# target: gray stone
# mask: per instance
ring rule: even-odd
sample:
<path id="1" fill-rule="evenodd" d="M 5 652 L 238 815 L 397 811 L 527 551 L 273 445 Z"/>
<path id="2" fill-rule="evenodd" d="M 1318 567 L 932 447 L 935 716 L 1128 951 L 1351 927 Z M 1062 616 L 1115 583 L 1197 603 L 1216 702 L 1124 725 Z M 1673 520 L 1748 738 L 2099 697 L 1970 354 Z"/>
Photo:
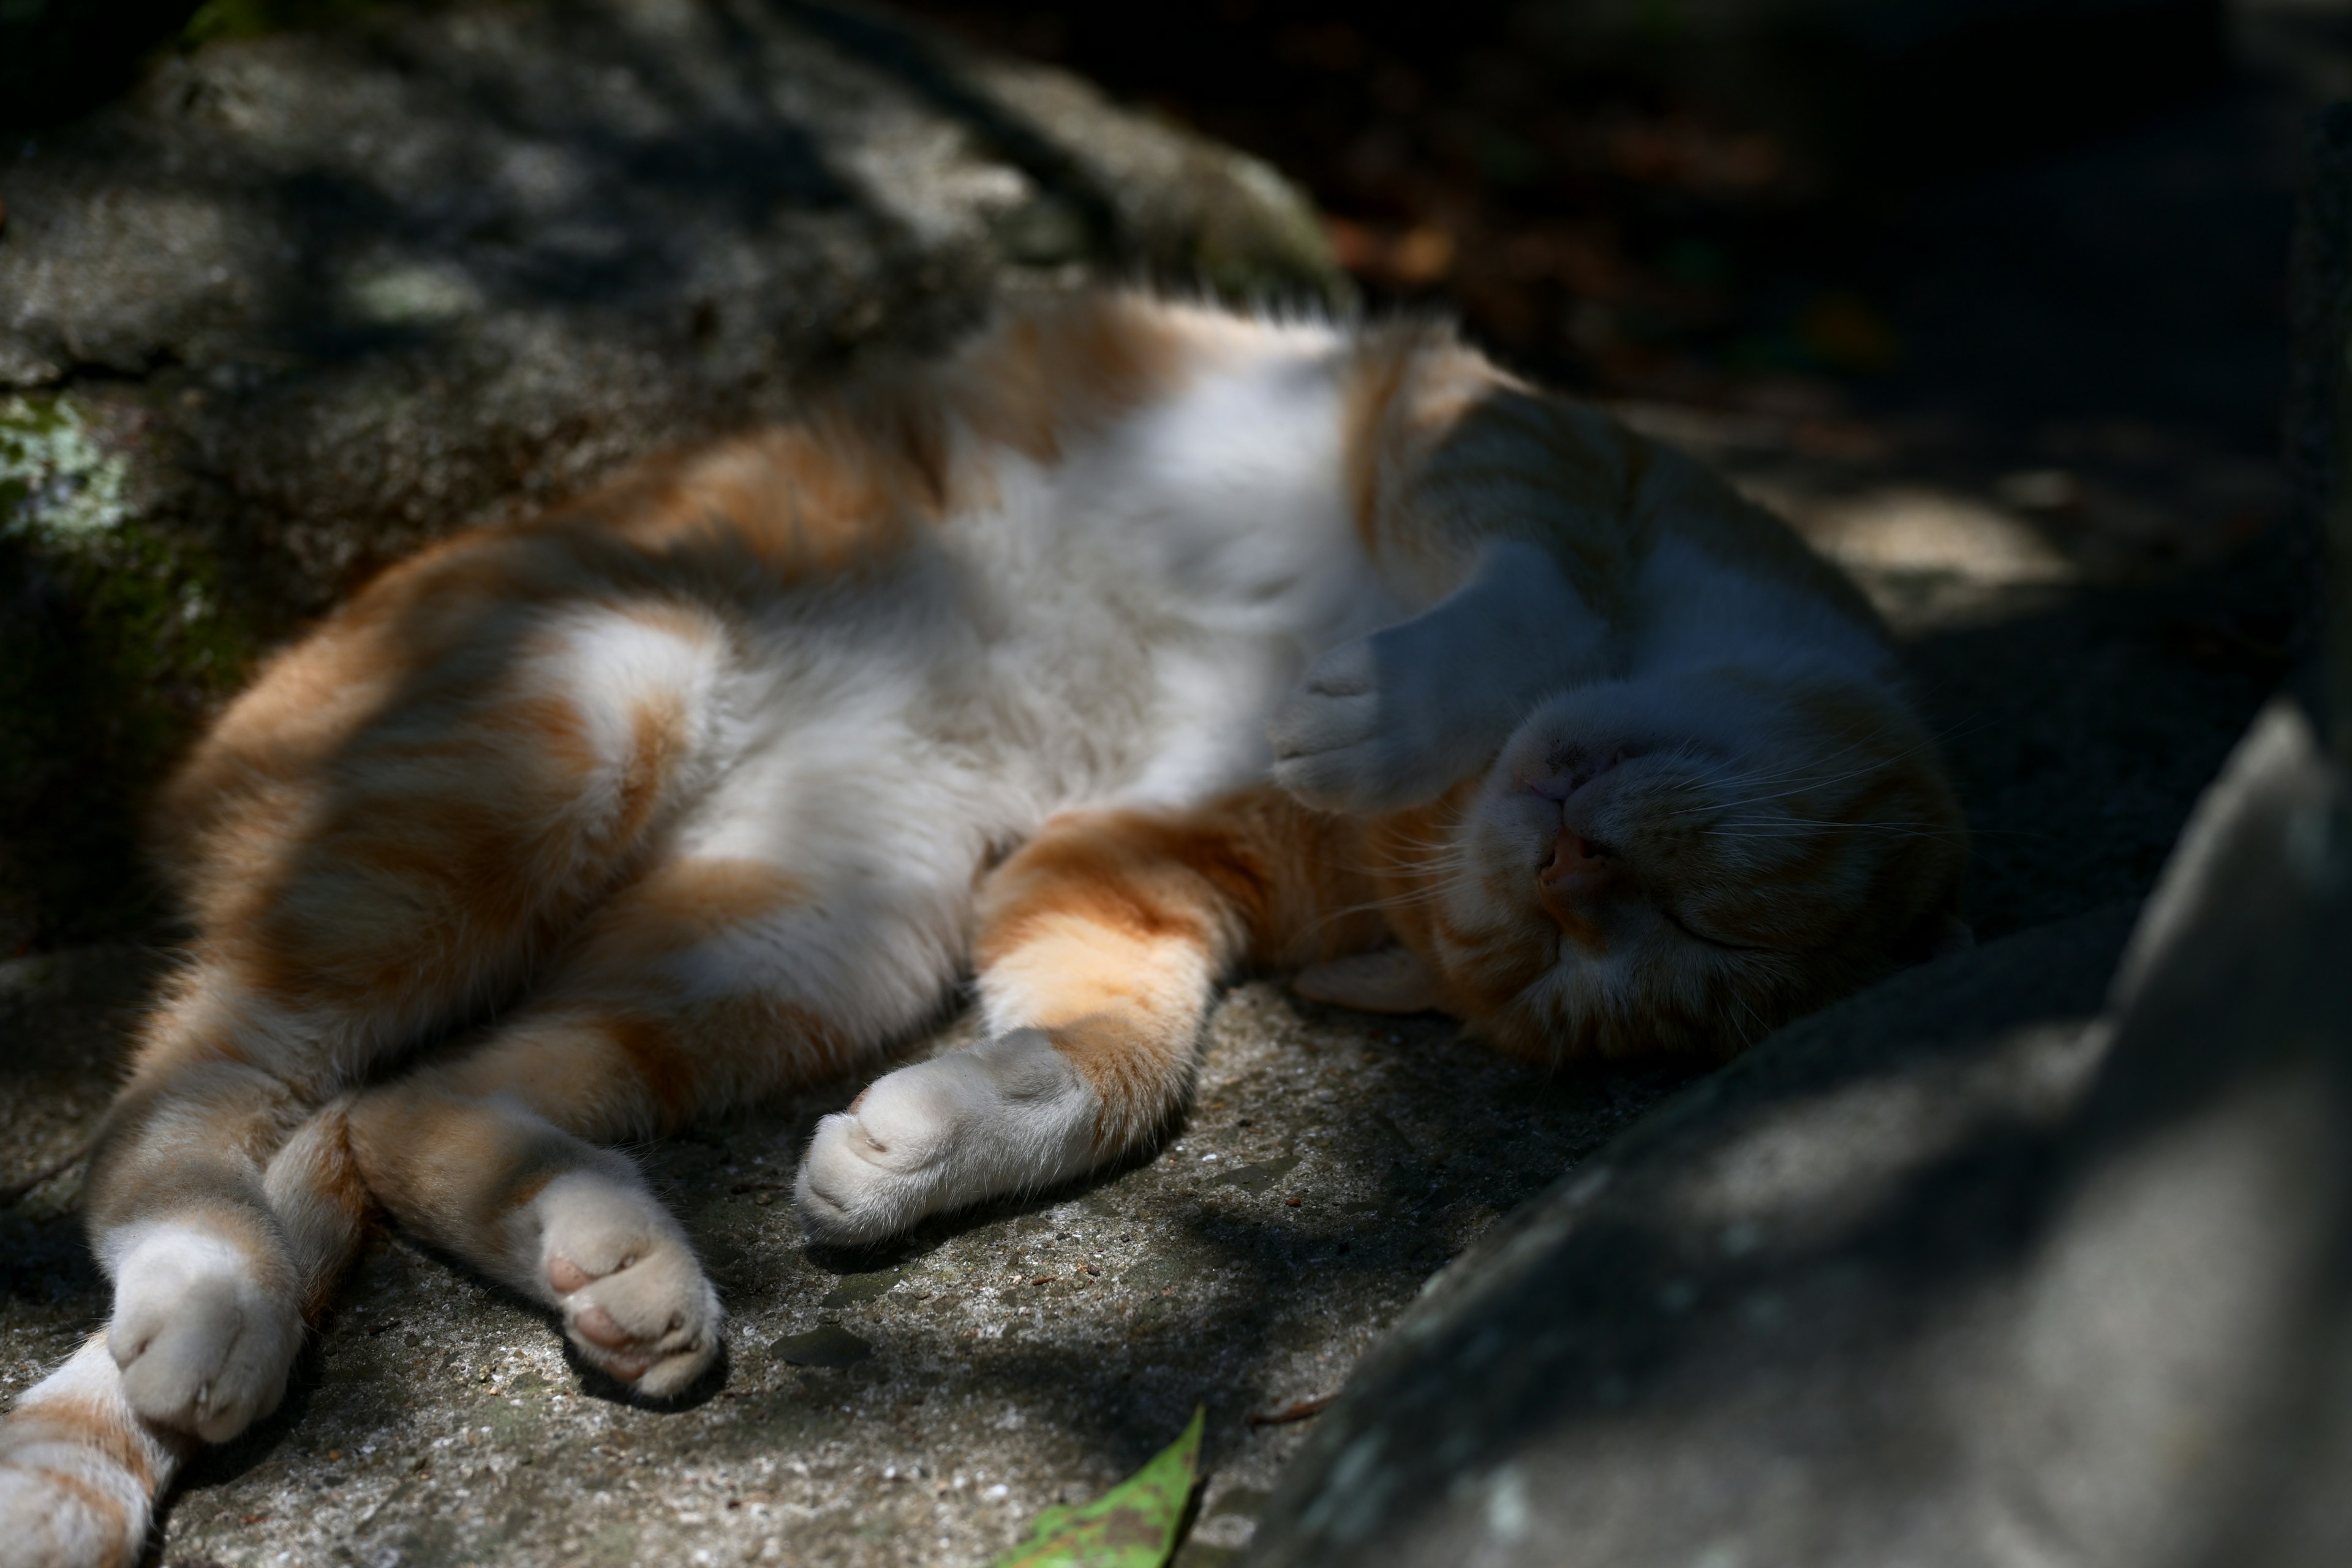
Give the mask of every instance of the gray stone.
<path id="1" fill-rule="evenodd" d="M 1252 1564 L 1724 1564 L 2342 1563 L 2352 1544 L 2352 817 L 2298 710 L 2282 703 L 2262 720 L 2208 796 L 2137 929 L 2102 1013 L 2099 985 L 2125 928 L 2116 912 L 2036 930 L 1906 976 L 1784 1031 L 1651 1119 L 1496 1232 L 1436 1281 L 1325 1417 L 1260 1524 Z"/>
<path id="2" fill-rule="evenodd" d="M 879 16 L 824 6 L 727 0 L 602 0 L 595 4 L 372 7 L 339 29 L 213 45 L 161 64 L 133 94 L 79 121 L 0 145 L 0 884 L 34 907 L 0 912 L 0 949 L 97 937 L 124 929 L 133 803 L 176 745 L 266 650 L 376 568 L 457 527 L 511 516 L 589 484 L 630 457 L 774 416 L 869 360 L 935 348 L 976 321 L 999 290 L 1149 277 L 1246 296 L 1328 298 L 1343 289 L 1308 204 L 1262 163 L 1107 101 L 1069 76 L 976 55 Z"/>

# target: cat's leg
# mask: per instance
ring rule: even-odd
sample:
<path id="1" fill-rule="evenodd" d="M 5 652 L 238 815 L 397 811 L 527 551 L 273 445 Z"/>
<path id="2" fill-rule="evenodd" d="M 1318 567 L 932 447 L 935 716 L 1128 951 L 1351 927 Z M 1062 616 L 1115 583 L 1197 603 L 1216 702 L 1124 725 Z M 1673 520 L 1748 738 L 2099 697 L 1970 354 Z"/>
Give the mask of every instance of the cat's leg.
<path id="1" fill-rule="evenodd" d="M 1311 922 L 1276 906 L 1299 898 L 1297 863 L 1310 860 L 1317 831 L 1296 808 L 1265 791 L 1258 811 L 1171 815 L 1108 811 L 1060 817 L 993 873 L 983 891 L 976 957 L 989 1035 L 984 1043 L 887 1073 L 817 1128 L 798 1175 L 795 1194 L 807 1232 L 819 1241 L 856 1245 L 895 1234 L 924 1216 L 1009 1193 L 1035 1190 L 1080 1174 L 1150 1141 L 1189 1092 L 1200 1029 L 1220 974 L 1271 931 Z"/>
<path id="2" fill-rule="evenodd" d="M 1278 706 L 1269 724 L 1276 783 L 1307 804 L 1364 816 L 1388 812 L 1423 802 L 1490 758 L 1532 704 L 1553 691 L 1603 673 L 1610 627 L 1544 549 L 1507 539 L 1488 543 L 1465 584 L 1423 615 L 1327 651 Z"/>
<path id="3" fill-rule="evenodd" d="M 30 1394 L 0 1432 L 0 1544 L 30 1533 L 46 1506 L 66 1510 L 85 1479 L 57 1463 L 58 1444 L 81 1430 L 89 1465 L 118 1475 L 123 1498 L 163 1483 L 160 1460 L 141 1479 L 121 1455 L 129 1422 L 163 1442 L 226 1439 L 278 1403 L 312 1308 L 359 1237 L 370 1205 L 344 1162 L 336 1093 L 372 1064 L 509 987 L 690 786 L 723 635 L 671 607 L 591 606 L 535 618 L 510 606 L 485 611 L 476 646 L 448 647 L 464 594 L 432 595 L 443 644 L 429 674 L 419 667 L 414 627 L 368 600 L 278 663 L 205 742 L 167 802 L 203 942 L 148 1026 L 93 1155 L 84 1208 L 94 1250 L 115 1287 L 100 1364 L 85 1350 L 62 1387 L 98 1420 L 61 1423 Z"/>
<path id="4" fill-rule="evenodd" d="M 95 1252 L 116 1285 L 108 1338 L 130 1405 L 146 1418 L 221 1442 L 276 1404 L 299 1341 L 305 1262 L 264 1187 L 269 1156 L 310 1111 L 381 1058 L 518 981 L 533 948 L 570 922 L 690 784 L 725 645 L 719 628 L 681 610 L 598 606 L 520 618 L 488 647 L 444 650 L 440 668 L 383 695 L 376 710 L 320 744 L 301 703 L 333 704 L 332 681 L 374 679 L 415 654 L 383 627 L 338 652 L 336 627 L 294 655 L 234 709 L 178 786 L 195 827 L 192 882 L 204 943 L 146 1031 L 130 1082 L 110 1110 L 93 1157 L 86 1212 Z"/>
<path id="5" fill-rule="evenodd" d="M 605 1057 L 592 1034 L 541 1018 L 507 1036 L 465 1067 L 420 1074 L 362 1096 L 352 1115 L 353 1147 L 372 1190 L 405 1228 L 562 1316 L 566 1333 L 587 1362 L 650 1397 L 666 1397 L 692 1384 L 718 1354 L 722 1311 L 684 1233 L 627 1159 L 569 1133 L 544 1113 L 549 1109 L 602 1133 L 637 1117 L 606 1120 L 574 1092 L 550 1092 L 549 1072 L 573 1079 L 572 1089 L 611 1072 L 600 1096 L 608 1102 L 633 1098 L 637 1087 Z"/>
<path id="6" fill-rule="evenodd" d="M 62 1366 L 22 1394 L 0 1428 L 0 1561 L 59 1568 L 133 1563 L 144 1553 L 154 1501 L 199 1443 L 183 1424 L 157 1423 L 136 1405 L 111 1336 L 150 1329 L 137 1289 L 129 1313 L 119 1298 L 115 1326 L 92 1337 Z M 362 1237 L 372 1205 L 357 1183 L 344 1142 L 342 1107 L 337 1102 L 316 1114 L 279 1146 L 263 1172 L 261 1185 L 293 1277 L 287 1284 L 300 1318 L 316 1318 Z M 206 1298 L 199 1273 L 195 1298 L 156 1318 L 161 1332 L 218 1332 L 219 1302 Z M 264 1395 L 272 1404 L 284 1373 L 273 1362 L 233 1363 L 270 1383 Z M 249 1275 L 228 1274 L 228 1289 L 253 1289 Z M 215 1415 L 226 1413 L 197 1391 L 194 1401 Z M 273 1359 L 284 1348 L 266 1341 Z"/>
<path id="7" fill-rule="evenodd" d="M 659 865 L 598 910 L 570 957 L 526 1005 L 466 1056 L 370 1091 L 352 1112 L 352 1145 L 372 1190 L 404 1226 L 561 1315 L 568 1336 L 586 1361 L 649 1396 L 667 1396 L 693 1383 L 719 1353 L 722 1313 L 685 1234 L 627 1160 L 595 1144 L 649 1136 L 791 1083 L 837 1073 L 862 1049 L 911 1026 L 934 1009 L 952 976 L 966 892 L 947 878 L 838 863 L 809 851 L 788 870 L 775 859 L 682 856 Z"/>

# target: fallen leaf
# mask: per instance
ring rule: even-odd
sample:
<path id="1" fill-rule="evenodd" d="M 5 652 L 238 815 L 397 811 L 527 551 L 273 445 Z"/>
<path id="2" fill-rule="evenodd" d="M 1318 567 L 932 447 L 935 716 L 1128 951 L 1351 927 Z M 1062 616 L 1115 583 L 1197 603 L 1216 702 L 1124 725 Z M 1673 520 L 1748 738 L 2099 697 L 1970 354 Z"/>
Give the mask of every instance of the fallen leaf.
<path id="1" fill-rule="evenodd" d="M 1161 1568 L 1171 1558 L 1198 1477 L 1198 1458 L 1204 1422 L 1204 1409 L 1198 1407 L 1180 1437 L 1124 1482 L 1090 1502 L 1074 1507 L 1055 1505 L 1039 1513 L 1026 1540 L 996 1560 L 993 1568 Z"/>

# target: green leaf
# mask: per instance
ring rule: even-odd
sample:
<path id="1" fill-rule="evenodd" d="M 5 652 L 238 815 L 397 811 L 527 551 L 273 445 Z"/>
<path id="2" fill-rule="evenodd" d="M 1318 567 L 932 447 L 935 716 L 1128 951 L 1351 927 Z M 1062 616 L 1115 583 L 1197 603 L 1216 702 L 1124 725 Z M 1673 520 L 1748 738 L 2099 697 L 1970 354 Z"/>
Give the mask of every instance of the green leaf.
<path id="1" fill-rule="evenodd" d="M 992 1568 L 1162 1568 L 1172 1555 L 1190 1499 L 1198 1480 L 1198 1461 L 1205 1413 L 1198 1406 L 1181 1436 L 1131 1477 L 1094 1501 L 1077 1507 L 1050 1506 L 1037 1516 L 1027 1540 L 996 1560 Z"/>

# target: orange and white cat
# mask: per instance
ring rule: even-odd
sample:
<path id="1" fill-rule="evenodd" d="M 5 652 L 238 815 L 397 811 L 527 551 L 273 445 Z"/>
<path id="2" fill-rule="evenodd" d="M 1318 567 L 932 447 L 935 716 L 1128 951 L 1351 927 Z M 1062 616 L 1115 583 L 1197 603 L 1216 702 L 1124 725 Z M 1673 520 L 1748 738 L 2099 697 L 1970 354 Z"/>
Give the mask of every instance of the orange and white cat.
<path id="1" fill-rule="evenodd" d="M 891 375 L 779 428 L 648 467 L 532 524 L 459 535 L 385 574 L 264 672 L 185 763 L 161 813 L 199 940 L 150 1021 L 90 1169 L 87 1219 L 116 1294 L 110 1323 L 0 1425 L 0 1561 L 127 1563 L 141 1549 L 152 1500 L 194 1442 L 228 1438 L 278 1403 L 302 1334 L 376 1211 L 557 1311 L 583 1357 L 648 1396 L 680 1391 L 713 1363 L 722 1311 L 682 1231 L 610 1144 L 852 1067 L 926 1021 L 969 975 L 986 1017 L 985 1043 L 887 1072 L 815 1131 L 795 1192 L 813 1239 L 859 1244 L 973 1202 L 1072 1179 L 1159 1136 L 1182 1107 L 1213 988 L 1241 966 L 1292 972 L 1302 994 L 1363 1007 L 1448 1010 L 1507 1049 L 1535 1057 L 1727 1052 L 1927 946 L 1952 914 L 1964 848 L 1958 814 L 1880 627 L 1851 585 L 1694 462 L 1502 373 L 1441 327 L 1280 321 L 1114 294 L 1017 310 L 943 363 Z"/>

